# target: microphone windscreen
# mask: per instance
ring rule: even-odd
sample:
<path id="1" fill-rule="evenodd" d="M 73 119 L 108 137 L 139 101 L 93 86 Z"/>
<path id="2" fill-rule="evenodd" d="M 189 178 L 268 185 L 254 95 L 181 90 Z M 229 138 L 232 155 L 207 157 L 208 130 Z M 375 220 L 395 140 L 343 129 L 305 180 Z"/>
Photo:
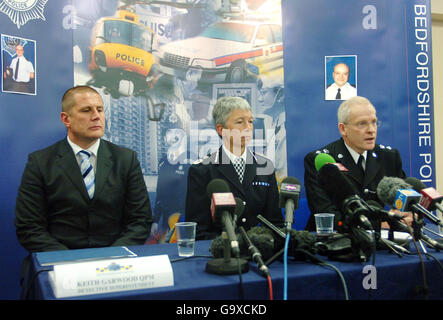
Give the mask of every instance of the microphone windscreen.
<path id="1" fill-rule="evenodd" d="M 211 252 L 212 256 L 216 258 L 220 258 L 223 257 L 224 253 L 224 240 L 220 234 L 219 236 L 218 236 L 212 240 L 209 250 Z"/>
<path id="2" fill-rule="evenodd" d="M 277 251 L 275 247 L 275 240 L 273 232 L 267 228 L 261 227 L 256 226 L 247 231 L 247 234 L 251 241 L 259 251 L 263 258 L 263 260 L 267 260 L 273 256 Z"/>
<path id="3" fill-rule="evenodd" d="M 299 196 L 301 189 L 301 184 L 299 180 L 297 178 L 293 177 L 285 177 L 281 183 L 279 193 L 279 207 L 281 208 L 285 208 L 287 199 L 291 199 L 294 200 L 294 209 L 298 209 L 298 204 Z"/>
<path id="4" fill-rule="evenodd" d="M 300 181 L 297 178 L 293 177 L 286 177 L 282 180 L 281 184 L 285 184 L 284 183 L 288 184 L 297 185 L 301 185 Z"/>
<path id="5" fill-rule="evenodd" d="M 406 179 L 405 177 L 405 182 L 411 185 L 414 190 L 418 192 L 428 187 L 423 183 L 423 182 L 418 179 L 414 177 L 407 177 Z"/>
<path id="6" fill-rule="evenodd" d="M 310 232 L 303 230 L 296 230 L 290 229 L 290 240 L 288 250 L 288 255 L 294 257 L 295 260 L 306 260 L 305 254 L 299 251 L 303 251 L 309 253 L 316 253 L 315 244 L 316 240 L 316 236 Z M 276 236 L 275 241 L 275 252 L 278 252 L 285 247 L 285 239 Z"/>
<path id="7" fill-rule="evenodd" d="M 318 181 L 320 185 L 335 202 L 335 203 L 340 209 L 344 200 L 349 197 L 358 194 L 358 192 L 352 183 L 348 179 L 335 165 L 331 164 L 325 164 L 320 170 L 318 176 Z"/>
<path id="8" fill-rule="evenodd" d="M 227 183 L 222 179 L 213 179 L 208 183 L 206 191 L 209 198 L 211 198 L 212 194 L 215 193 L 221 193 L 230 192 L 230 189 Z"/>
<path id="9" fill-rule="evenodd" d="M 314 162 L 316 170 L 319 171 L 325 164 L 330 163 L 336 163 L 335 159 L 331 156 L 329 154 L 323 153 L 319 153 L 315 158 Z"/>
<path id="10" fill-rule="evenodd" d="M 267 260 L 273 256 L 277 251 L 275 245 L 275 240 L 273 232 L 267 228 L 255 226 L 246 232 L 249 238 L 254 245 L 260 252 L 264 260 Z M 224 240 L 221 234 L 212 240 L 209 250 L 214 258 L 220 258 L 224 257 Z M 240 250 L 240 254 L 243 258 L 249 256 L 249 251 L 248 246 L 246 242 L 240 233 L 237 237 Z"/>
<path id="11" fill-rule="evenodd" d="M 396 177 L 383 177 L 379 183 L 377 187 L 377 195 L 380 200 L 387 205 L 393 206 L 396 196 L 398 190 L 405 189 L 410 189 L 412 186 L 404 181 L 403 179 Z"/>

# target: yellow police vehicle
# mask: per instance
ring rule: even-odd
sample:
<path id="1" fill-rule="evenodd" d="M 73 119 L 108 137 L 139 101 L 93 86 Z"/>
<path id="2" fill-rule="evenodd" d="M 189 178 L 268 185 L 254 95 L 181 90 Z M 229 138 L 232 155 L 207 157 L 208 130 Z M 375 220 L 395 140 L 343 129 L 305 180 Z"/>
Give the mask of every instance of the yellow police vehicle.
<path id="1" fill-rule="evenodd" d="M 114 17 L 105 17 L 98 20 L 94 27 L 92 32 L 89 58 L 88 65 L 92 78 L 87 84 L 100 88 L 104 87 L 105 93 L 109 93 L 112 97 L 117 98 L 121 95 L 130 96 L 144 95 L 146 91 L 153 87 L 159 75 L 155 57 L 153 53 L 156 49 L 156 38 L 153 30 L 140 23 L 138 17 L 135 13 L 125 10 L 118 10 Z"/>

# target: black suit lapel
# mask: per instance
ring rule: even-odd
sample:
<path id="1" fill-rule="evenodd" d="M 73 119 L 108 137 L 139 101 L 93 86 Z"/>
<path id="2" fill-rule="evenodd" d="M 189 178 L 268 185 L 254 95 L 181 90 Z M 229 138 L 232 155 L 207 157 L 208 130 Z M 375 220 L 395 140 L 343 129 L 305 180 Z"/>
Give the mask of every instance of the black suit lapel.
<path id="1" fill-rule="evenodd" d="M 340 143 L 337 144 L 337 152 L 336 161 L 342 163 L 349 171 L 347 174 L 347 176 L 356 181 L 359 185 L 363 185 L 363 182 L 364 178 L 361 174 L 360 170 L 345 145 L 343 140 L 341 138 Z"/>
<path id="2" fill-rule="evenodd" d="M 64 140 L 59 143 L 59 146 L 56 161 L 56 165 L 60 167 L 60 170 L 64 173 L 87 201 L 89 201 L 89 197 L 87 193 L 86 187 L 83 180 L 80 169 L 73 151 L 65 138 Z"/>
<path id="3" fill-rule="evenodd" d="M 366 166 L 365 171 L 364 186 L 366 186 L 370 184 L 373 179 L 377 176 L 377 174 L 381 168 L 381 165 L 379 161 L 378 162 L 376 156 L 374 157 L 375 152 L 372 150 L 367 152 Z"/>
<path id="4" fill-rule="evenodd" d="M 102 191 L 106 181 L 108 175 L 112 167 L 112 155 L 105 140 L 101 140 L 100 145 L 98 150 L 97 161 L 97 165 L 95 177 L 95 190 L 93 199 L 100 195 Z"/>
<path id="5" fill-rule="evenodd" d="M 257 165 L 254 160 L 254 158 L 251 152 L 247 150 L 247 156 L 243 185 L 245 186 L 249 186 L 252 182 L 257 174 Z"/>

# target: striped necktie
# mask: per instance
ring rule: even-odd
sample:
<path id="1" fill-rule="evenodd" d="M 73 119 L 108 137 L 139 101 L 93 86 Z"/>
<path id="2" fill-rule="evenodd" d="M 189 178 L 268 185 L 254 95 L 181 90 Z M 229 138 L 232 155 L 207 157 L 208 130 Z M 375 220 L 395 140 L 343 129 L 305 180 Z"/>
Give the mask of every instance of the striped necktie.
<path id="1" fill-rule="evenodd" d="M 95 188 L 95 180 L 94 171 L 91 163 L 90 160 L 91 153 L 87 151 L 83 150 L 82 150 L 77 153 L 81 156 L 81 160 L 80 167 L 81 171 L 85 184 L 89 196 L 92 200 L 94 194 Z"/>

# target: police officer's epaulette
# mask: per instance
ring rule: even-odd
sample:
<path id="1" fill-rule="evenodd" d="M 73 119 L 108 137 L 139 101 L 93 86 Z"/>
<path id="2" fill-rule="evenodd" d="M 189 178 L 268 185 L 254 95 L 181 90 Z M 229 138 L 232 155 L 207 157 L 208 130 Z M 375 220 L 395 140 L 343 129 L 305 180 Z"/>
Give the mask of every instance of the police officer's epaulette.
<path id="1" fill-rule="evenodd" d="M 205 158 L 208 158 L 206 157 L 204 158 L 202 158 L 197 160 L 192 163 L 192 165 L 196 165 L 202 163 L 203 162 Z"/>
<path id="2" fill-rule="evenodd" d="M 380 150 L 385 150 L 390 151 L 394 149 L 390 146 L 386 146 L 381 144 L 377 144 L 376 146 L 376 150 L 378 148 Z"/>
<path id="3" fill-rule="evenodd" d="M 213 154 L 208 154 L 208 155 L 193 162 L 192 165 L 203 164 L 207 164 L 211 162 L 211 158 L 213 157 Z"/>
<path id="4" fill-rule="evenodd" d="M 271 162 L 272 164 L 272 160 L 268 157 L 260 153 L 258 153 L 254 151 L 253 152 L 251 151 L 252 154 L 254 158 L 258 165 L 259 164 L 265 164 L 269 162 Z"/>
<path id="5" fill-rule="evenodd" d="M 271 160 L 270 158 L 261 153 L 255 152 L 256 151 L 251 151 L 252 155 L 255 156 L 261 157 L 266 159 L 267 160 Z"/>

